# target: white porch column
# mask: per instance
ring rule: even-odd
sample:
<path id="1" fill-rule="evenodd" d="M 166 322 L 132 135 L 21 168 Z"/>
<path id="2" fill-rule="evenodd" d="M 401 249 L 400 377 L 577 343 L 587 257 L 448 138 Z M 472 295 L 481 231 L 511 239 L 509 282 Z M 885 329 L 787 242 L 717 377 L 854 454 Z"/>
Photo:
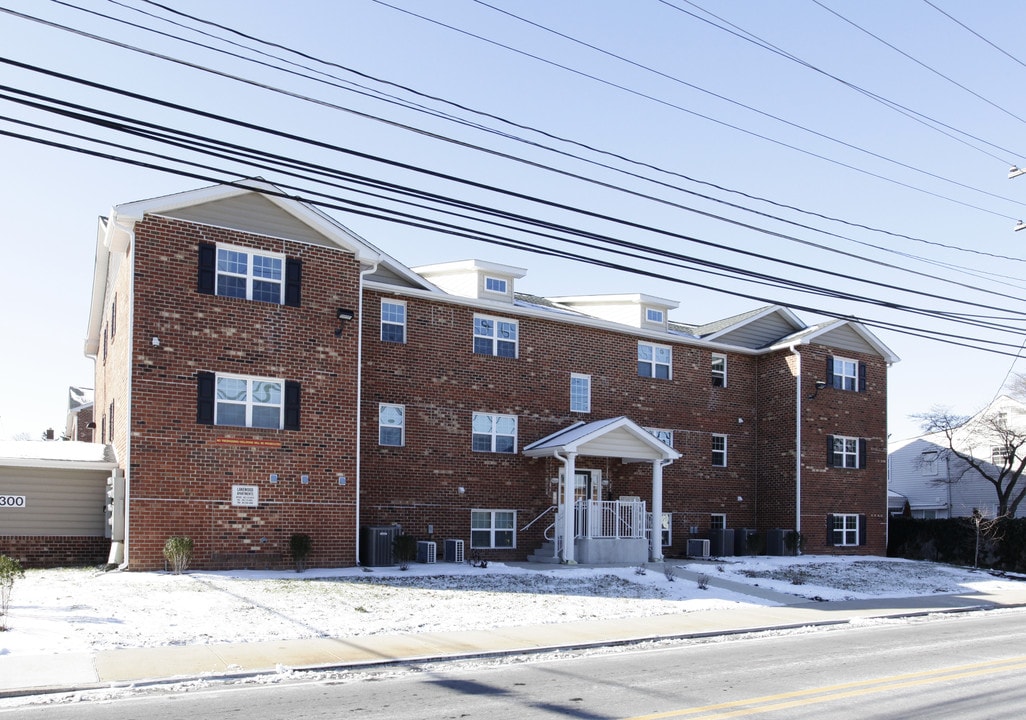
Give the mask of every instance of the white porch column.
<path id="1" fill-rule="evenodd" d="M 661 546 L 661 532 L 663 468 L 666 461 L 662 460 L 653 460 L 652 465 L 652 503 L 651 507 L 653 519 L 650 541 L 650 558 L 652 562 L 663 561 Z"/>
<path id="2" fill-rule="evenodd" d="M 562 512 L 563 526 L 560 531 L 562 536 L 563 562 L 567 564 L 576 564 L 574 543 L 575 511 L 574 502 L 576 479 L 576 472 L 575 467 L 576 453 L 568 451 L 564 465 L 565 476 L 564 476 Z"/>

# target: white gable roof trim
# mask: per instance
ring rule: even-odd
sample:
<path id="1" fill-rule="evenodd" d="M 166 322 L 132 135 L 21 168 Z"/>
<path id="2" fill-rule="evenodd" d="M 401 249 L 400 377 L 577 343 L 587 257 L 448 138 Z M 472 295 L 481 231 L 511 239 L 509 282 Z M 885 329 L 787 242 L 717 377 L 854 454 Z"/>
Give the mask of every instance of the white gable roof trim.
<path id="1" fill-rule="evenodd" d="M 602 456 L 612 456 L 608 452 L 589 450 L 588 446 L 595 443 L 611 433 L 618 432 L 626 434 L 637 453 L 629 451 L 627 454 L 615 453 L 624 459 L 650 459 L 673 460 L 682 457 L 680 453 L 664 443 L 643 428 L 624 416 L 585 423 L 579 421 L 559 431 L 527 445 L 523 450 L 523 454 L 528 457 L 548 457 L 566 453 L 594 454 Z"/>

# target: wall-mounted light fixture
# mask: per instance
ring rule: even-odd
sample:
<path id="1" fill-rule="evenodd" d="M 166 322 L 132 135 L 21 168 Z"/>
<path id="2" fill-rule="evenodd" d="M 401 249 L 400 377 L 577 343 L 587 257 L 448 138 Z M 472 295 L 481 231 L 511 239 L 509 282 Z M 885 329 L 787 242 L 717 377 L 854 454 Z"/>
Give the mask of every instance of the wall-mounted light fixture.
<path id="1" fill-rule="evenodd" d="M 827 384 L 826 381 L 820 380 L 815 381 L 815 392 L 811 395 L 810 395 L 808 399 L 813 399 L 817 396 L 819 391 L 826 387 Z"/>
<path id="2" fill-rule="evenodd" d="M 350 309 L 338 308 L 336 313 L 339 323 L 338 327 L 334 330 L 335 337 L 341 337 L 343 330 L 343 322 L 351 321 L 354 317 L 354 311 Z"/>
<path id="3" fill-rule="evenodd" d="M 159 337 L 155 336 L 154 335 L 151 339 L 151 345 L 155 347 L 159 347 L 160 345 L 160 341 Z"/>
<path id="4" fill-rule="evenodd" d="M 462 495 L 465 494 L 466 490 L 463 486 L 459 486 L 457 489 L 458 494 Z"/>

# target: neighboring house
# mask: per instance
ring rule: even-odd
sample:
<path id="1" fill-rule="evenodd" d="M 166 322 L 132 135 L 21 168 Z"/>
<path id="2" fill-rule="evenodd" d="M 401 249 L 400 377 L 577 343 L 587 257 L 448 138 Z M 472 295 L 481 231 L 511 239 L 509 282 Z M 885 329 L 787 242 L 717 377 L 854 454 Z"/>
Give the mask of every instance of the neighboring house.
<path id="1" fill-rule="evenodd" d="M 84 388 L 71 386 L 69 392 L 68 409 L 64 437 L 69 440 L 84 442 L 92 442 L 95 426 L 93 422 L 93 388 Z"/>
<path id="2" fill-rule="evenodd" d="M 988 517 L 994 517 L 997 505 L 995 487 L 950 451 L 947 435 L 940 431 L 913 438 L 891 442 L 889 447 L 888 468 L 889 509 L 892 514 L 903 513 L 906 502 L 913 518 L 928 518 L 971 517 L 975 508 Z M 988 425 L 995 420 L 1007 423 L 1012 432 L 1021 437 L 1026 436 L 1026 405 L 1007 396 L 1001 396 L 971 418 L 952 434 L 955 450 L 982 460 L 982 466 L 994 476 L 999 472 L 1005 451 L 1003 440 L 989 431 Z"/>
<path id="3" fill-rule="evenodd" d="M 808 328 L 787 308 L 767 307 L 701 327 L 668 321 L 678 303 L 644 293 L 543 298 L 516 292 L 526 270 L 476 259 L 409 269 L 309 205 L 275 196 L 275 188 L 253 181 L 250 189 L 219 186 L 118 206 L 100 222 L 86 353 L 96 359 L 96 442 L 112 444 L 127 482 L 125 560 L 130 569 L 163 568 L 162 545 L 171 535 L 187 535 L 195 541 L 194 568 L 285 566 L 292 532 L 313 536 L 312 565 L 371 564 L 395 527 L 444 551 L 501 560 L 523 560 L 551 540 L 544 553 L 566 561 L 643 561 L 686 552 L 687 541 L 724 529 L 801 529 L 809 552 L 884 553 L 886 545 L 886 387 L 893 353 L 861 325 L 840 319 Z"/>
<path id="4" fill-rule="evenodd" d="M 28 566 L 46 566 L 98 564 L 107 561 L 111 544 L 105 515 L 107 480 L 116 469 L 117 464 L 108 448 L 100 444 L 71 441 L 0 441 L 0 553 L 16 559 Z"/>

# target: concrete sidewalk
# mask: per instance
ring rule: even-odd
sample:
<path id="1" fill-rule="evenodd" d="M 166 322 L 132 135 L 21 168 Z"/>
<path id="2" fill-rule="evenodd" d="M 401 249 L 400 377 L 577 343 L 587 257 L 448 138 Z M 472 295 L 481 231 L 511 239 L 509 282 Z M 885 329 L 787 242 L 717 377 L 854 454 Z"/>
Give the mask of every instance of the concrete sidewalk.
<path id="1" fill-rule="evenodd" d="M 606 646 L 656 640 L 695 638 L 766 630 L 846 623 L 855 620 L 1026 606 L 1026 582 L 998 594 L 962 594 L 875 600 L 816 602 L 711 577 L 708 584 L 783 604 L 776 606 L 751 606 L 636 618 L 519 626 L 478 631 L 406 633 L 354 637 L 123 649 L 41 656 L 0 657 L 0 698 L 125 685 L 177 681 L 200 677 L 214 678 L 276 672 L 282 669 L 327 670 L 416 661 L 467 658 Z M 681 578 L 695 580 L 698 574 L 677 570 Z"/>

